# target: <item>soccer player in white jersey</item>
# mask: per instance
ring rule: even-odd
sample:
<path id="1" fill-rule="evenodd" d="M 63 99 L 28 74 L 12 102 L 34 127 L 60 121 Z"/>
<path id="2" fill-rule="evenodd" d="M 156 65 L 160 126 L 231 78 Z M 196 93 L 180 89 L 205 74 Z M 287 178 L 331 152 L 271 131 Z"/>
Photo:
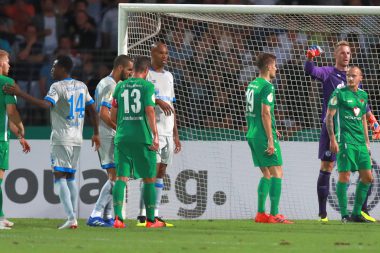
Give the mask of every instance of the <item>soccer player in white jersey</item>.
<path id="1" fill-rule="evenodd" d="M 48 93 L 43 100 L 34 97 L 20 90 L 19 86 L 8 86 L 3 90 L 8 93 L 16 95 L 38 106 L 46 109 L 50 108 L 52 129 L 51 136 L 51 161 L 55 179 L 54 186 L 59 195 L 60 200 L 67 216 L 67 221 L 62 225 L 57 229 L 77 228 L 76 211 L 78 196 L 77 184 L 74 177 L 78 163 L 79 156 L 83 137 L 83 126 L 86 106 L 90 115 L 94 131 L 92 138 L 92 145 L 98 150 L 100 143 L 98 128 L 98 118 L 94 104 L 94 101 L 89 94 L 87 87 L 83 82 L 70 78 L 70 74 L 73 64 L 69 56 L 58 56 L 54 63 L 51 71 L 54 80 L 59 80 L 52 84 Z"/>
<path id="2" fill-rule="evenodd" d="M 109 227 L 113 227 L 114 220 L 112 217 L 112 190 L 116 177 L 116 173 L 114 159 L 114 139 L 116 127 L 115 123 L 111 120 L 110 111 L 113 97 L 112 96 L 117 83 L 126 79 L 132 75 L 133 67 L 133 62 L 131 58 L 125 55 L 120 55 L 115 58 L 112 71 L 109 76 L 102 79 L 97 86 L 95 93 L 95 106 L 100 118 L 99 123 L 99 131 L 101 143 L 100 147 L 98 151 L 101 167 L 107 171 L 108 179 L 100 191 L 99 197 L 91 214 L 87 222 L 87 225 L 92 226 Z"/>
<path id="3" fill-rule="evenodd" d="M 155 215 L 156 219 L 164 222 L 159 216 L 159 208 L 161 201 L 162 192 L 164 187 L 163 179 L 165 175 L 167 166 L 172 164 L 173 154 L 180 152 L 181 148 L 177 127 L 175 110 L 172 103 L 175 102 L 174 85 L 173 76 L 170 72 L 165 70 L 165 66 L 168 60 L 168 50 L 166 45 L 162 42 L 157 42 L 152 45 L 151 52 L 151 68 L 148 73 L 147 80 L 154 84 L 156 97 L 156 107 L 155 109 L 158 133 L 159 137 L 159 148 L 157 156 L 157 173 L 155 186 L 156 188 L 156 202 Z M 137 219 L 137 226 L 145 226 L 146 222 L 146 213 L 143 200 L 143 194 L 141 190 L 140 205 L 140 214 Z M 166 222 L 165 221 L 167 227 L 174 226 Z"/>

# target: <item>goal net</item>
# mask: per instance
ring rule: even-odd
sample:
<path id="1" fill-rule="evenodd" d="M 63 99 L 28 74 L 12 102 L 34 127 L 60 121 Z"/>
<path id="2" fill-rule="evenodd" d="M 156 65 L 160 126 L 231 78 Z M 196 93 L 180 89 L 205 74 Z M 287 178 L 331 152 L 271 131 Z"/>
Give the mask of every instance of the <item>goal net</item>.
<path id="1" fill-rule="evenodd" d="M 282 134 L 281 145 L 284 161 L 284 176 L 280 212 L 294 219 L 315 219 L 318 213 L 316 186 L 320 163 L 317 157 L 321 117 L 322 99 L 321 84 L 305 74 L 303 68 L 307 47 L 318 44 L 325 52 L 314 61 L 317 66 L 334 65 L 334 45 L 341 40 L 347 40 L 352 46 L 352 64 L 361 67 L 364 71 L 363 87 L 369 94 L 371 106 L 375 115 L 379 118 L 379 65 L 380 41 L 379 37 L 380 11 L 377 7 L 351 7 L 250 6 L 121 4 L 119 8 L 119 52 L 132 56 L 141 55 L 149 56 L 152 43 L 159 40 L 164 41 L 169 48 L 169 62 L 167 68 L 174 76 L 176 99 L 175 105 L 180 136 L 183 143 L 183 151 L 175 157 L 174 162 L 168 169 L 161 209 L 161 214 L 170 218 L 251 218 L 257 211 L 257 186 L 262 174 L 258 168 L 254 168 L 249 148 L 245 140 L 245 90 L 248 83 L 259 74 L 254 60 L 261 51 L 276 54 L 279 71 L 275 80 L 276 98 L 275 114 L 277 127 Z M 375 209 L 379 199 L 379 173 L 376 161 L 380 161 L 378 143 L 372 143 L 375 178 L 374 187 L 369 202 L 370 208 Z M 129 182 L 127 213 L 130 218 L 138 214 L 138 182 Z M 331 180 L 328 212 L 330 218 L 340 218 L 335 191 L 336 171 Z M 353 207 L 353 195 L 358 178 L 354 175 L 349 190 L 349 208 Z"/>

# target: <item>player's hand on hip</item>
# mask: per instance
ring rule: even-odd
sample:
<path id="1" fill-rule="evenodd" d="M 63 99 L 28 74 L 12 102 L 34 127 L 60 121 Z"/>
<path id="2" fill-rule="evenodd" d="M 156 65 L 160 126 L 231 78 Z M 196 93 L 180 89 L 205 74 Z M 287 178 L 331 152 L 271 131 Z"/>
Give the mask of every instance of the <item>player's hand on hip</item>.
<path id="1" fill-rule="evenodd" d="M 92 138 L 92 147 L 96 146 L 95 147 L 95 151 L 99 151 L 98 150 L 100 146 L 100 139 L 99 135 L 93 135 Z"/>
<path id="2" fill-rule="evenodd" d="M 155 135 L 153 139 L 152 145 L 150 146 L 149 147 L 150 150 L 154 151 L 158 151 L 159 147 L 158 135 Z"/>
<path id="3" fill-rule="evenodd" d="M 20 138 L 19 141 L 22 147 L 22 151 L 25 153 L 29 153 L 31 149 L 30 145 L 24 138 Z"/>

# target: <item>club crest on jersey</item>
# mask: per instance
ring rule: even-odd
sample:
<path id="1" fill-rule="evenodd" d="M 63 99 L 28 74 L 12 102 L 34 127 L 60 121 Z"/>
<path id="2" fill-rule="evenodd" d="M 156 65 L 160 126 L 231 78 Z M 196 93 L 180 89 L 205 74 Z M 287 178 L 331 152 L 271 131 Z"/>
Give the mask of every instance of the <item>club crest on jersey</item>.
<path id="1" fill-rule="evenodd" d="M 335 96 L 331 99 L 330 104 L 334 106 L 335 105 L 337 105 L 337 97 Z"/>
<path id="2" fill-rule="evenodd" d="M 267 100 L 271 103 L 273 102 L 273 93 L 271 93 L 267 96 Z"/>
<path id="3" fill-rule="evenodd" d="M 360 108 L 356 107 L 354 107 L 353 110 L 355 116 L 358 116 L 360 112 Z"/>

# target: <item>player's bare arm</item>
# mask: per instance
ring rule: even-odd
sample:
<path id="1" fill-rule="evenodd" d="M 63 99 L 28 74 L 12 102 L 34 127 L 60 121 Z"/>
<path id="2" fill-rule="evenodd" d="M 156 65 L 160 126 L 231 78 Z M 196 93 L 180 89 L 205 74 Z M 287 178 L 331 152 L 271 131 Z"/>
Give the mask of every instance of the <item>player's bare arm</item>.
<path id="1" fill-rule="evenodd" d="M 93 127 L 92 146 L 92 147 L 96 146 L 95 147 L 96 152 L 99 148 L 100 146 L 99 127 L 98 129 L 99 124 L 99 120 L 98 116 L 96 112 L 95 106 L 96 105 L 92 104 L 88 106 L 87 106 L 90 117 L 91 122 Z"/>
<path id="2" fill-rule="evenodd" d="M 3 91 L 7 94 L 11 95 L 15 95 L 22 98 L 27 101 L 37 106 L 46 109 L 48 109 L 53 105 L 48 101 L 36 98 L 22 91 L 17 84 L 13 85 L 6 85 L 3 87 Z"/>
<path id="3" fill-rule="evenodd" d="M 329 108 L 327 112 L 326 119 L 326 126 L 327 130 L 330 140 L 330 151 L 336 154 L 337 152 L 338 154 L 339 148 L 336 139 L 334 131 L 334 124 L 333 120 L 334 116 L 336 113 L 336 109 L 331 109 Z"/>
<path id="4" fill-rule="evenodd" d="M 163 111 L 166 116 L 170 116 L 173 112 L 174 114 L 174 108 L 169 104 L 162 100 L 158 99 L 156 99 L 156 105 L 158 105 Z"/>
<path id="5" fill-rule="evenodd" d="M 181 145 L 178 131 L 176 119 L 176 113 L 174 113 L 174 119 L 173 136 L 175 146 L 174 153 L 179 153 L 181 150 Z"/>
<path id="6" fill-rule="evenodd" d="M 12 132 L 16 135 L 22 147 L 23 152 L 26 153 L 30 152 L 30 146 L 28 142 L 24 139 L 25 132 L 23 124 L 21 120 L 21 118 L 16 108 L 16 104 L 8 104 L 7 107 L 7 112 L 9 120 L 9 127 Z"/>
<path id="7" fill-rule="evenodd" d="M 271 119 L 271 115 L 270 111 L 271 107 L 269 105 L 263 104 L 262 105 L 262 121 L 268 141 L 268 146 L 266 150 L 266 153 L 268 153 L 268 155 L 273 155 L 274 151 L 274 145 L 272 131 Z"/>
<path id="8" fill-rule="evenodd" d="M 101 120 L 106 123 L 107 126 L 115 130 L 116 130 L 116 123 L 111 119 L 110 110 L 109 108 L 105 106 L 101 106 L 100 109 L 100 120 Z"/>
<path id="9" fill-rule="evenodd" d="M 148 106 L 145 108 L 145 112 L 147 116 L 149 125 L 151 129 L 153 136 L 153 140 L 152 145 L 148 148 L 154 151 L 157 151 L 159 147 L 158 136 L 158 132 L 156 122 L 155 111 L 153 106 Z"/>
<path id="10" fill-rule="evenodd" d="M 118 108 L 114 106 L 112 106 L 111 111 L 110 117 L 112 121 L 116 126 L 117 124 L 117 118 Z"/>
<path id="11" fill-rule="evenodd" d="M 366 142 L 366 145 L 368 149 L 369 152 L 370 150 L 370 144 L 368 132 L 367 116 L 368 113 L 362 116 L 362 121 L 364 133 L 365 138 Z"/>

